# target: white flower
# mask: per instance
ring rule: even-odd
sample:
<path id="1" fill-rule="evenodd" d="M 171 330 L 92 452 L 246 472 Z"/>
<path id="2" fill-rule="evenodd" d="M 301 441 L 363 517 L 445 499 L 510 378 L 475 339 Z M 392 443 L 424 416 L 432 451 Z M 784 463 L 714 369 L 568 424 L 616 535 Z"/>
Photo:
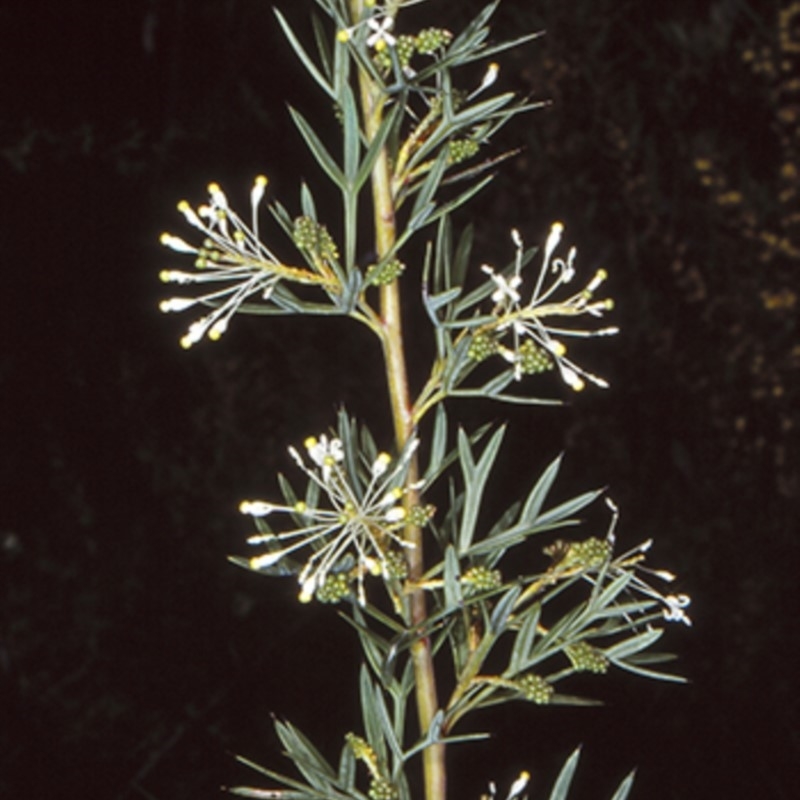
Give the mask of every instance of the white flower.
<path id="1" fill-rule="evenodd" d="M 396 39 L 391 32 L 394 26 L 394 18 L 384 10 L 380 8 L 375 8 L 373 15 L 352 26 L 339 30 L 336 37 L 340 42 L 344 43 L 350 40 L 357 29 L 366 24 L 371 33 L 366 40 L 367 46 L 379 51 L 383 50 L 387 47 L 393 47 L 396 43 Z"/>
<path id="2" fill-rule="evenodd" d="M 692 622 L 685 610 L 692 602 L 687 594 L 674 594 L 664 595 L 635 573 L 628 585 L 630 589 L 658 602 L 662 607 L 662 616 L 668 621 L 677 621 L 691 627 Z M 648 539 L 636 547 L 619 556 L 609 563 L 606 574 L 612 578 L 632 569 L 668 583 L 674 581 L 676 576 L 667 570 L 654 570 L 641 565 L 646 553 L 652 546 L 654 540 Z M 618 507 L 610 498 L 606 498 L 606 504 L 612 512 L 612 519 L 605 539 L 612 548 L 615 541 L 615 530 L 619 515 Z"/>
<path id="3" fill-rule="evenodd" d="M 522 771 L 519 776 L 512 785 L 507 796 L 506 800 L 513 800 L 521 794 L 528 785 L 530 778 L 530 773 L 526 771 Z"/>
<path id="4" fill-rule="evenodd" d="M 488 66 L 480 85 L 468 95 L 467 100 L 470 101 L 492 85 L 496 80 L 499 74 L 499 64 L 492 62 Z"/>
<path id="5" fill-rule="evenodd" d="M 284 277 L 302 283 L 326 283 L 324 278 L 302 269 L 284 265 L 259 238 L 258 223 L 258 209 L 267 185 L 267 177 L 258 176 L 251 191 L 251 224 L 247 225 L 230 207 L 224 193 L 216 182 L 208 185 L 209 203 L 194 210 L 186 200 L 179 203 L 178 208 L 189 224 L 203 235 L 203 242 L 199 247 L 169 233 L 163 233 L 159 239 L 163 245 L 180 254 L 194 254 L 196 272 L 163 270 L 159 277 L 165 283 L 222 285 L 196 297 L 174 297 L 160 302 L 162 312 L 182 311 L 199 304 L 213 308 L 208 314 L 191 324 L 180 344 L 187 349 L 204 337 L 216 340 L 225 332 L 232 316 L 247 299 L 255 296 L 262 300 L 268 300 L 278 282 Z"/>
<path id="6" fill-rule="evenodd" d="M 312 465 L 308 466 L 296 448 L 289 448 L 291 456 L 313 484 L 307 497 L 320 499 L 288 506 L 261 501 L 242 501 L 240 512 L 257 517 L 281 512 L 303 520 L 303 526 L 285 532 L 254 535 L 247 540 L 251 544 L 267 544 L 273 547 L 269 552 L 250 559 L 250 566 L 256 570 L 273 566 L 291 554 L 304 549 L 311 550 L 298 576 L 301 601 L 307 602 L 325 582 L 327 576 L 355 561 L 359 602 L 365 605 L 364 575 L 389 573 L 388 557 L 392 544 L 404 548 L 414 546 L 401 536 L 407 515 L 403 502 L 407 489 L 405 483 L 410 459 L 419 442 L 412 440 L 395 464 L 387 453 L 379 453 L 371 464 L 358 474 L 352 474 L 340 439 L 323 434 L 318 437 L 310 437 L 303 443 Z"/>
<path id="7" fill-rule="evenodd" d="M 367 24 L 370 29 L 373 33 L 366 40 L 367 45 L 377 50 L 385 49 L 387 46 L 391 47 L 396 44 L 396 39 L 391 33 L 394 23 L 393 17 L 387 14 L 381 19 L 375 16 L 368 19 Z"/>
<path id="8" fill-rule="evenodd" d="M 605 380 L 582 369 L 566 356 L 566 347 L 562 341 L 564 337 L 586 337 L 617 334 L 619 328 L 613 327 L 576 329 L 553 324 L 552 318 L 568 318 L 580 316 L 600 317 L 614 306 L 611 300 L 592 301 L 593 295 L 607 276 L 604 270 L 599 270 L 583 289 L 562 300 L 554 300 L 557 291 L 572 280 L 575 274 L 576 249 L 572 246 L 565 259 L 554 257 L 563 233 L 563 224 L 557 222 L 552 225 L 545 244 L 542 261 L 533 291 L 527 303 L 523 303 L 520 289 L 522 285 L 523 249 L 522 239 L 516 230 L 512 231 L 512 238 L 517 249 L 514 271 L 510 277 L 499 274 L 490 266 L 484 265 L 482 269 L 497 287 L 491 297 L 495 305 L 493 313 L 497 321 L 493 327 L 500 334 L 511 333 L 512 346 L 500 345 L 499 353 L 514 365 L 515 377 L 519 380 L 523 373 L 525 350 L 520 348 L 524 339 L 528 339 L 554 362 L 563 380 L 575 390 L 583 389 L 586 379 L 602 387 L 609 386 Z"/>

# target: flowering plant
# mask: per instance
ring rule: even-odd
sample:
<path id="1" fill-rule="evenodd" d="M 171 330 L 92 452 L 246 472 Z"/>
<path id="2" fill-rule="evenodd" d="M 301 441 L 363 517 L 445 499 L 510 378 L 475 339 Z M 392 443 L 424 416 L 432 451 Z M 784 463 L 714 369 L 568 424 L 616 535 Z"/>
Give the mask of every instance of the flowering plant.
<path id="1" fill-rule="evenodd" d="M 308 437 L 302 452 L 288 448 L 303 484 L 298 491 L 286 476 L 278 479 L 282 499 L 244 499 L 239 509 L 257 529 L 248 541 L 258 551 L 231 559 L 242 567 L 269 575 L 294 576 L 300 602 L 340 603 L 359 638 L 365 661 L 360 680 L 363 729 L 345 733 L 338 767 L 334 767 L 290 722 L 277 721 L 276 730 L 299 775 L 293 777 L 247 762 L 280 788 L 235 787 L 231 793 L 253 798 L 349 798 L 445 800 L 447 746 L 482 736 L 458 733 L 464 718 L 486 707 L 520 700 L 542 705 L 585 703 L 569 692 L 570 678 L 581 671 L 602 675 L 612 668 L 664 680 L 681 679 L 658 668 L 667 656 L 651 651 L 669 620 L 689 624 L 687 595 L 665 593 L 652 584 L 672 582 L 674 575 L 643 566 L 650 541 L 616 553 L 617 506 L 606 496 L 609 523 L 603 532 L 559 540 L 553 532 L 580 524 L 577 515 L 604 493 L 592 490 L 555 505 L 548 500 L 562 457 L 550 463 L 526 495 L 492 522 L 485 518 L 484 501 L 506 428 L 454 429 L 444 405 L 449 398 L 472 397 L 545 405 L 559 402 L 543 395 L 539 374 L 552 369 L 572 391 L 608 384 L 568 356 L 565 339 L 614 335 L 616 327 L 600 324 L 613 302 L 595 297 L 606 276 L 603 269 L 569 289 L 578 272 L 576 249 L 561 250 L 564 225 L 554 222 L 541 249 L 525 247 L 519 230 L 511 230 L 514 256 L 504 268 L 473 263 L 471 227 L 456 236 L 454 215 L 491 180 L 493 167 L 513 153 L 485 154 L 501 126 L 541 105 L 509 92 L 492 93 L 500 68 L 491 58 L 532 41 L 536 34 L 490 44 L 488 23 L 498 4 L 493 1 L 459 34 L 435 26 L 413 31 L 405 25 L 405 7 L 423 0 L 316 0 L 325 17 L 313 21 L 317 52 L 313 57 L 279 11 L 276 16 L 298 57 L 333 106 L 337 134 L 321 137 L 298 111 L 290 111 L 298 130 L 323 172 L 341 194 L 341 211 L 319 207 L 310 185 L 301 184 L 298 214 L 275 200 L 267 207 L 286 240 L 267 245 L 258 216 L 269 182 L 257 176 L 250 196 L 251 220 L 244 222 L 217 183 L 209 184 L 209 202 L 195 209 L 184 200 L 178 206 L 198 243 L 165 232 L 161 242 L 176 252 L 195 256 L 194 271 L 164 270 L 163 281 L 198 288 L 199 294 L 163 300 L 163 312 L 205 307 L 180 341 L 184 348 L 221 337 L 237 313 L 339 315 L 360 321 L 381 344 L 394 440 L 379 447 L 370 431 L 342 411 L 331 429 Z M 424 316 L 430 322 L 435 354 L 418 391 L 409 382 L 401 312 L 420 292 Z M 566 797 L 578 757 L 577 751 L 565 764 L 550 798 Z M 483 62 L 483 80 L 460 89 L 465 66 Z M 508 800 L 525 796 L 530 775 L 525 771 L 509 789 Z M 356 255 L 364 250 L 376 253 L 372 264 L 362 267 Z M 629 775 L 613 797 L 626 798 L 633 779 Z M 338 140 L 339 156 L 325 143 Z"/>

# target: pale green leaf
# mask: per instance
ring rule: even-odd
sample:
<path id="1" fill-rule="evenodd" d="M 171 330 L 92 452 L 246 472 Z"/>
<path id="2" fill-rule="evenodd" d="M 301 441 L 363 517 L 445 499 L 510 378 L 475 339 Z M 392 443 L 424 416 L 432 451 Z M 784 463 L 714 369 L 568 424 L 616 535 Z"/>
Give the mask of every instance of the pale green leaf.
<path id="1" fill-rule="evenodd" d="M 335 99 L 335 95 L 333 87 L 326 79 L 319 70 L 295 35 L 291 27 L 278 9 L 273 9 L 281 27 L 285 35 L 296 54 L 307 71 L 323 90 L 333 99 Z"/>
<path id="2" fill-rule="evenodd" d="M 297 110 L 290 107 L 289 111 L 294 122 L 312 154 L 323 170 L 338 187 L 342 188 L 346 186 L 346 181 L 344 175 L 339 167 L 311 126 Z"/>
<path id="3" fill-rule="evenodd" d="M 549 800 L 567 800 L 572 781 L 579 762 L 581 748 L 577 747 L 564 764 L 559 774 L 551 792 Z"/>

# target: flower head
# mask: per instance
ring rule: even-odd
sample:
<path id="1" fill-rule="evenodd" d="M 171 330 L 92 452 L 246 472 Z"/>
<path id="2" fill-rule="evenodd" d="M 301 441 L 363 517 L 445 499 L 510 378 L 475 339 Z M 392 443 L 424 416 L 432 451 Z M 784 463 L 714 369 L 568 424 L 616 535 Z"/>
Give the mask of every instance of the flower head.
<path id="1" fill-rule="evenodd" d="M 325 585 L 327 577 L 347 569 L 357 578 L 359 603 L 365 604 L 364 576 L 368 574 L 390 577 L 396 573 L 396 550 L 413 546 L 402 537 L 407 515 L 403 500 L 409 488 L 405 485 L 410 458 L 417 446 L 417 440 L 412 440 L 396 462 L 386 453 L 379 453 L 369 464 L 359 468 L 348 462 L 341 439 L 323 434 L 318 437 L 310 437 L 303 443 L 311 466 L 295 448 L 289 448 L 290 455 L 310 481 L 309 499 L 290 506 L 260 501 L 243 501 L 239 507 L 242 513 L 261 518 L 277 513 L 287 514 L 302 521 L 301 526 L 284 532 L 260 534 L 248 538 L 249 544 L 266 544 L 272 548 L 266 553 L 250 559 L 250 567 L 256 570 L 273 566 L 300 550 L 310 551 L 298 575 L 301 601 L 307 602 Z"/>
<path id="2" fill-rule="evenodd" d="M 648 579 L 652 577 L 669 584 L 677 577 L 667 570 L 656 570 L 646 567 L 642 563 L 654 541 L 648 540 L 616 557 L 612 557 L 616 538 L 615 529 L 619 514 L 617 506 L 610 498 L 606 498 L 606 504 L 613 515 L 604 541 L 594 538 L 579 542 L 568 542 L 558 541 L 546 548 L 545 552 L 553 557 L 555 562 L 551 569 L 555 575 L 578 574 L 595 585 L 600 575 L 612 580 L 624 574 L 632 575 L 626 588 L 660 605 L 663 618 L 668 621 L 680 622 L 690 627 L 692 622 L 685 610 L 692 602 L 687 594 L 665 594 L 654 587 Z"/>
<path id="3" fill-rule="evenodd" d="M 391 32 L 394 26 L 394 17 L 382 9 L 375 6 L 372 14 L 355 25 L 339 30 L 336 37 L 340 42 L 344 43 L 350 40 L 357 29 L 365 24 L 370 32 L 366 40 L 367 46 L 379 52 L 386 50 L 386 48 L 395 46 L 397 41 Z"/>
<path id="4" fill-rule="evenodd" d="M 555 299 L 559 289 L 575 277 L 576 249 L 572 246 L 565 259 L 555 256 L 563 231 L 563 225 L 556 221 L 552 226 L 544 247 L 543 257 L 535 285 L 528 301 L 524 303 L 522 291 L 523 243 L 518 231 L 512 230 L 512 238 L 517 249 L 514 272 L 509 276 L 501 274 L 488 265 L 481 267 L 496 287 L 491 297 L 495 305 L 492 313 L 496 321 L 479 329 L 475 336 L 484 336 L 489 332 L 497 337 L 496 349 L 513 367 L 517 381 L 524 373 L 537 372 L 555 366 L 566 383 L 575 390 L 583 389 L 586 380 L 602 387 L 609 385 L 605 380 L 582 369 L 566 356 L 566 347 L 562 341 L 564 337 L 586 337 L 616 334 L 617 327 L 589 328 L 570 328 L 554 321 L 584 316 L 598 318 L 613 307 L 612 300 L 593 300 L 594 294 L 607 276 L 604 270 L 599 270 L 583 289 L 563 299 Z M 508 334 L 511 338 L 510 347 L 502 342 Z"/>
<path id="5" fill-rule="evenodd" d="M 258 176 L 251 192 L 252 221 L 249 226 L 230 207 L 226 196 L 217 183 L 208 184 L 209 202 L 194 210 L 185 199 L 178 204 L 178 209 L 191 226 L 201 232 L 204 238 L 201 245 L 195 245 L 169 233 L 163 233 L 160 238 L 161 243 L 175 252 L 195 255 L 195 272 L 164 270 L 159 274 L 162 282 L 182 284 L 208 284 L 206 293 L 193 297 L 174 297 L 160 302 L 162 312 L 182 311 L 199 304 L 211 307 L 211 311 L 191 325 L 180 343 L 187 349 L 207 335 L 212 341 L 220 338 L 227 328 L 231 317 L 247 299 L 255 296 L 267 301 L 282 278 L 302 283 L 328 285 L 333 283 L 330 275 L 320 275 L 305 269 L 284 265 L 259 238 L 257 213 L 267 185 L 267 177 Z"/>

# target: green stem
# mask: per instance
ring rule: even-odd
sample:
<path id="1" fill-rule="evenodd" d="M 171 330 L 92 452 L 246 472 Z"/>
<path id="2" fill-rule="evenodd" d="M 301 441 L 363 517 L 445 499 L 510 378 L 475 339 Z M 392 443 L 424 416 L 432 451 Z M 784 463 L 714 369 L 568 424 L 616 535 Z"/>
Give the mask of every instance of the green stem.
<path id="1" fill-rule="evenodd" d="M 398 280 L 381 288 L 380 302 L 383 331 L 382 340 L 388 389 L 397 447 L 403 449 L 413 432 L 414 424 L 402 330 L 402 307 Z M 379 259 L 388 254 L 396 242 L 395 207 L 391 187 L 392 168 L 385 147 L 376 160 L 371 177 L 375 234 L 375 248 Z M 421 736 L 426 735 L 439 708 L 431 644 L 427 637 L 417 637 L 410 650 L 414 669 L 416 703 Z M 385 99 L 380 87 L 376 87 L 365 70 L 359 70 L 359 84 L 365 136 L 368 142 L 374 139 L 382 122 Z M 445 749 L 443 744 L 435 744 L 423 750 L 425 800 L 445 800 L 446 786 Z M 407 548 L 409 580 L 413 586 L 424 573 L 422 530 L 410 524 L 405 531 L 406 539 L 414 546 Z M 409 600 L 412 632 L 423 628 L 428 616 L 424 591 L 416 588 L 410 595 Z M 351 11 L 354 21 L 362 20 L 365 8 L 365 0 L 351 0 Z M 408 481 L 411 486 L 417 481 L 419 472 L 416 456 L 410 467 Z M 410 492 L 408 498 L 409 507 L 417 502 L 416 492 Z"/>

